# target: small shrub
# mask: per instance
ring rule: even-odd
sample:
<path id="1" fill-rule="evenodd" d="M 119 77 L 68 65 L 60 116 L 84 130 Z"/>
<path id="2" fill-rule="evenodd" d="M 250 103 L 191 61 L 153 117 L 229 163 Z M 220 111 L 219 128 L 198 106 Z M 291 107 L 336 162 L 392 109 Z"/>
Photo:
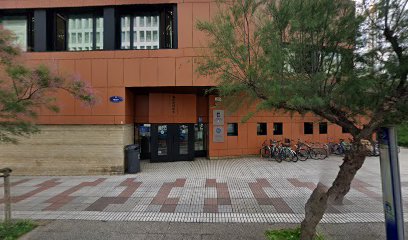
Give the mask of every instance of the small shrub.
<path id="1" fill-rule="evenodd" d="M 408 124 L 406 123 L 397 127 L 398 145 L 401 146 L 408 147 Z"/>
<path id="2" fill-rule="evenodd" d="M 300 228 L 295 228 L 297 229 L 288 229 L 270 230 L 266 231 L 265 234 L 268 240 L 300 240 L 300 235 L 301 233 Z M 315 240 L 324 240 L 323 236 L 322 236 L 318 234 Z"/>
<path id="3" fill-rule="evenodd" d="M 38 225 L 33 222 L 28 220 L 18 220 L 20 221 L 13 222 L 9 224 L 5 224 L 4 222 L 0 223 L 0 239 L 9 240 L 14 240 L 28 232 L 29 232 L 35 228 Z"/>

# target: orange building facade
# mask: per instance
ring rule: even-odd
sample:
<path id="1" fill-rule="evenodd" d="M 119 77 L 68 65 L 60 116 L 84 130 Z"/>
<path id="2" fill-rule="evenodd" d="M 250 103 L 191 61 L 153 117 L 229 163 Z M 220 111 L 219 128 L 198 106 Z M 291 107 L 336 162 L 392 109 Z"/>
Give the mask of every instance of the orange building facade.
<path id="1" fill-rule="evenodd" d="M 97 103 L 93 106 L 85 105 L 63 91 L 56 93 L 57 102 L 60 108 L 59 114 L 41 109 L 37 123 L 51 131 L 45 133 L 62 144 L 53 147 L 62 149 L 64 135 L 58 130 L 64 127 L 74 127 L 76 131 L 89 133 L 80 137 L 90 139 L 88 143 L 94 146 L 101 142 L 101 149 L 112 148 L 105 140 L 111 138 L 108 130 L 104 138 L 99 127 L 104 126 L 110 129 L 120 129 L 120 143 L 109 151 L 115 155 L 104 154 L 110 159 L 92 159 L 92 153 L 85 159 L 69 152 L 77 152 L 75 142 L 63 153 L 53 153 L 54 159 L 62 159 L 61 169 L 50 170 L 49 174 L 64 174 L 64 169 L 72 169 L 65 174 L 119 174 L 125 172 L 123 149 L 124 145 L 138 143 L 141 147 L 141 157 L 150 159 L 154 162 L 182 160 L 191 160 L 198 156 L 212 159 L 257 154 L 263 141 L 269 139 L 300 139 L 323 142 L 347 137 L 340 127 L 327 123 L 311 115 L 303 116 L 277 112 L 262 112 L 242 124 L 242 117 L 246 115 L 248 109 L 242 109 L 236 113 L 223 112 L 222 123 L 214 122 L 220 109 L 214 107 L 219 98 L 206 95 L 205 91 L 216 84 L 214 79 L 197 75 L 195 70 L 202 54 L 205 50 L 206 36 L 195 28 L 196 20 L 210 20 L 218 10 L 216 2 L 204 0 L 165 1 L 161 0 L 78 0 L 65 1 L 44 0 L 0 0 L 0 14 L 4 27 L 16 30 L 17 36 L 23 39 L 21 43 L 27 51 L 24 55 L 29 65 L 45 64 L 62 75 L 77 77 L 86 82 L 97 96 Z M 53 160 L 43 157 L 44 153 L 27 157 L 9 145 L 0 155 L 0 161 L 11 164 L 5 158 L 36 162 L 16 166 L 17 173 L 36 173 L 36 166 L 46 168 Z M 35 135 L 29 146 L 38 146 Z M 84 171 L 71 166 L 78 163 Z M 12 156 L 3 152 L 13 152 Z M 95 132 L 99 137 L 93 137 Z M 52 162 L 58 165 L 58 160 Z"/>

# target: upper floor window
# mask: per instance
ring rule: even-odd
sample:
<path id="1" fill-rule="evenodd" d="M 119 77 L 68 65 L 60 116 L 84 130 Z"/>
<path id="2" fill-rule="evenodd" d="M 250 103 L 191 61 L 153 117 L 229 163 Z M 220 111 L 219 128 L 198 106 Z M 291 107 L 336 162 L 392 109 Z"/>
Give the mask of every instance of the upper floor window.
<path id="1" fill-rule="evenodd" d="M 50 48 L 51 50 L 62 51 L 85 51 L 103 49 L 103 19 L 102 14 L 97 11 L 86 13 L 75 13 L 68 10 L 64 11 L 61 10 L 53 13 L 50 17 L 53 19 L 53 31 L 49 34 Z"/>
<path id="2" fill-rule="evenodd" d="M 97 17 L 95 18 L 91 15 L 72 15 L 68 17 L 68 43 L 67 47 L 69 51 L 75 51 L 99 49 L 103 49 L 103 17 Z"/>
<path id="3" fill-rule="evenodd" d="M 30 51 L 33 46 L 33 33 L 32 29 L 33 23 L 33 19 L 32 14 L 21 14 L 15 15 L 5 16 L 1 17 L 0 21 L 1 25 L 4 29 L 8 30 L 14 34 L 16 39 L 15 40 L 15 44 L 20 47 L 22 51 Z"/>
<path id="4" fill-rule="evenodd" d="M 175 31 L 175 6 L 163 5 L 145 6 L 127 6 L 127 9 L 119 9 L 119 26 L 120 34 L 119 49 L 149 49 L 172 48 L 176 48 L 175 40 L 176 36 Z"/>
<path id="5" fill-rule="evenodd" d="M 159 15 L 148 15 L 146 16 L 134 16 L 136 17 L 127 16 L 121 17 L 121 49 L 158 49 L 160 45 L 159 26 Z M 130 27 L 131 19 L 133 24 L 133 28 L 132 32 Z M 130 38 L 131 33 L 133 36 L 133 40 L 131 45 Z"/>

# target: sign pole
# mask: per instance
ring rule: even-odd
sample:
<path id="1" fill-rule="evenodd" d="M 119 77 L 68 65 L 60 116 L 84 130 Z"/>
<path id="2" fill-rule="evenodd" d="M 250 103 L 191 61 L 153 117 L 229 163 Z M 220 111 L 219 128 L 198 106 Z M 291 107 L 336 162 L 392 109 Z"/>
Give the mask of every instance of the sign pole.
<path id="1" fill-rule="evenodd" d="M 404 228 L 403 207 L 401 193 L 400 172 L 399 167 L 398 152 L 397 139 L 395 127 L 381 127 L 377 134 L 380 148 L 380 161 L 382 182 L 383 198 L 383 202 L 386 230 L 387 240 L 404 240 Z"/>

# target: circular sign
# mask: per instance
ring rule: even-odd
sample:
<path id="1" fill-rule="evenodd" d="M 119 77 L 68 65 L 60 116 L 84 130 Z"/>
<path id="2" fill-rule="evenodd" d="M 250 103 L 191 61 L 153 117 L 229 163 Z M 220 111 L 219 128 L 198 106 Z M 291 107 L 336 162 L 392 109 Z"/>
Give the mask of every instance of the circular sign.
<path id="1" fill-rule="evenodd" d="M 217 134 L 221 133 L 221 128 L 217 128 L 216 131 L 216 133 L 219 133 Z"/>

